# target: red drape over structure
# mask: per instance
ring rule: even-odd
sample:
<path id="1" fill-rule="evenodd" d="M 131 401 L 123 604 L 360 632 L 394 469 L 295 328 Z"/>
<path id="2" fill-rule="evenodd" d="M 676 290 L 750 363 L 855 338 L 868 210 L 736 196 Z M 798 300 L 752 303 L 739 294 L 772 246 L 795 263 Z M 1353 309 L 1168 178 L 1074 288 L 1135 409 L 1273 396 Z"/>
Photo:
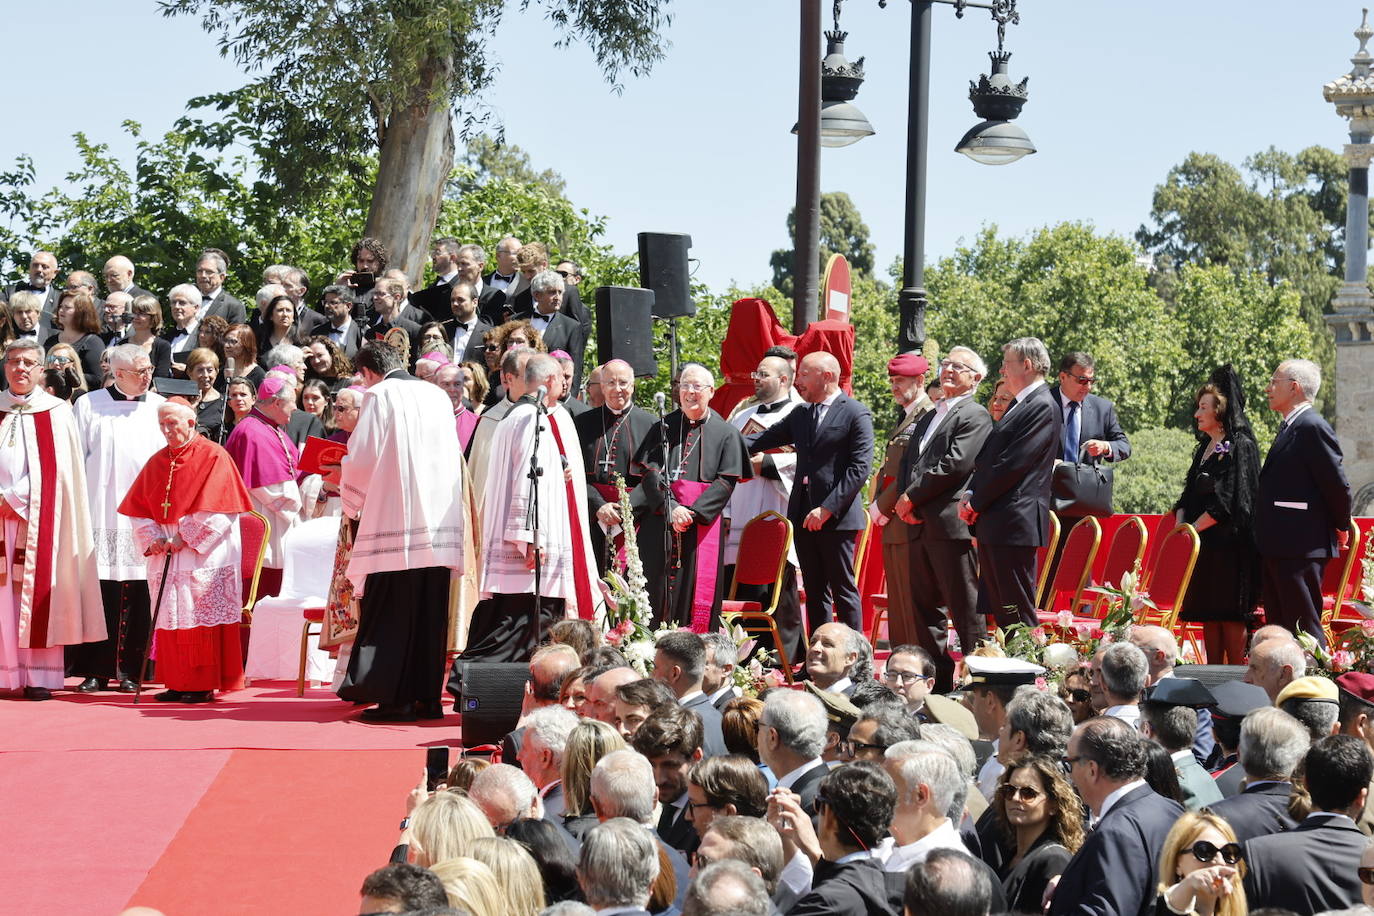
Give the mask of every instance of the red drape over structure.
<path id="1" fill-rule="evenodd" d="M 800 337 L 789 332 L 779 321 L 771 305 L 765 299 L 745 298 L 734 302 L 727 334 L 721 345 L 721 379 L 710 406 L 722 416 L 728 416 L 735 405 L 755 393 L 751 376 L 768 347 L 779 345 L 790 347 L 800 355 L 823 350 L 834 354 L 841 366 L 840 387 L 847 394 L 851 393 L 854 340 L 854 327 L 846 322 L 833 320 L 814 322 Z"/>

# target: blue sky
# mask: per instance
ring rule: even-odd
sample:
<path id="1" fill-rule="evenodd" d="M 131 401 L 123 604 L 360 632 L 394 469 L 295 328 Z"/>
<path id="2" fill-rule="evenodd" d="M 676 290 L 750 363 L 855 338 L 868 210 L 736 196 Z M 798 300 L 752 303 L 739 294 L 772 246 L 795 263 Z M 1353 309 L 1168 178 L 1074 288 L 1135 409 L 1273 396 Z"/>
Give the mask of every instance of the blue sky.
<path id="1" fill-rule="evenodd" d="M 1361 6 L 1337 1 L 1160 0 L 1149 5 L 1110 0 L 1022 0 L 1022 22 L 1007 31 L 1013 79 L 1030 76 L 1031 97 L 1019 122 L 1040 152 L 1005 168 L 981 166 L 953 152 L 954 143 L 975 120 L 967 99 L 967 81 L 986 71 L 996 32 L 985 11 L 970 9 L 961 22 L 947 5 L 934 10 L 927 258 L 935 261 L 990 222 L 1015 235 L 1062 220 L 1088 220 L 1103 230 L 1131 234 L 1146 218 L 1153 188 L 1190 150 L 1208 151 L 1234 162 L 1271 145 L 1293 152 L 1315 143 L 1338 149 L 1346 141 L 1345 124 L 1321 95 L 1322 84 L 1349 70 Z M 682 231 L 693 235 L 697 275 L 715 289 L 769 279 L 769 252 L 786 244 L 785 217 L 794 199 L 798 8 L 797 0 L 677 0 L 667 59 L 648 78 L 626 81 L 619 96 L 605 85 L 586 47 L 554 49 L 551 29 L 536 15 L 509 11 L 495 44 L 503 66 L 486 100 L 505 125 L 507 139 L 528 151 L 537 167 L 559 170 L 576 205 L 609 217 L 609 242 L 631 252 L 639 230 Z M 0 149 L 4 167 L 21 151 L 35 157 L 41 188 L 58 182 L 77 163 L 70 134 L 79 129 L 131 160 L 132 145 L 118 128 L 124 118 L 141 121 L 150 135 L 166 131 L 193 95 L 232 88 L 245 80 L 192 19 L 165 20 L 150 0 L 54 0 L 7 10 L 7 63 L 14 105 Z M 823 151 L 822 189 L 850 193 L 868 223 L 883 267 L 901 252 L 910 3 L 847 0 L 842 16 L 849 58 L 866 57 L 867 79 L 856 101 L 879 133 L 849 148 Z"/>

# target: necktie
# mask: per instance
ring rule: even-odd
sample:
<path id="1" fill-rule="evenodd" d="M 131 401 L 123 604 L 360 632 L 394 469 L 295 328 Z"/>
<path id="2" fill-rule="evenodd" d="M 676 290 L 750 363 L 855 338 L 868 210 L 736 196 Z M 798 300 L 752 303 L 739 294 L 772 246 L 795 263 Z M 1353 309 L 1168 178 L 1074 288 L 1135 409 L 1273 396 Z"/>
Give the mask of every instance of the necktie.
<path id="1" fill-rule="evenodd" d="M 1276 437 L 1283 434 L 1290 425 L 1288 419 L 1281 422 L 1277 432 Z"/>
<path id="2" fill-rule="evenodd" d="M 1063 457 L 1066 462 L 1074 463 L 1079 460 L 1080 415 L 1079 410 L 1081 405 L 1076 401 L 1070 401 L 1068 405 L 1069 414 L 1065 424 L 1064 437 L 1064 453 Z"/>
<path id="3" fill-rule="evenodd" d="M 817 404 L 813 406 L 812 428 L 813 434 L 819 429 L 822 418 L 822 413 L 824 409 L 824 404 Z"/>
<path id="4" fill-rule="evenodd" d="M 669 830 L 673 824 L 677 814 L 679 813 L 677 808 L 671 804 L 663 804 L 661 814 L 658 826 L 658 831 L 663 832 Z"/>

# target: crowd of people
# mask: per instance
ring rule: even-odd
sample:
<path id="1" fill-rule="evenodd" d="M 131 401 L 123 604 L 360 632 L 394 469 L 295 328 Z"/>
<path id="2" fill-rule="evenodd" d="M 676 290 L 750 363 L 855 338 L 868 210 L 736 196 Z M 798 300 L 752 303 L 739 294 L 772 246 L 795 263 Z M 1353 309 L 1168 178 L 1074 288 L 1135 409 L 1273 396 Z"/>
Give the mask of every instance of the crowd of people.
<path id="1" fill-rule="evenodd" d="M 1298 631 L 1321 641 L 1321 570 L 1349 535 L 1351 499 L 1334 433 L 1311 406 L 1322 380 L 1317 366 L 1300 358 L 1281 362 L 1264 391 L 1284 421 L 1263 465 L 1245 414 L 1245 385 L 1223 366 L 1196 393 L 1198 447 L 1173 514 L 1200 532 L 1202 549 L 1184 617 L 1202 623 L 1209 660 L 1248 665 L 1246 681 L 1211 688 L 1172 673 L 1179 649 L 1170 631 L 1140 625 L 1045 690 L 1042 669 L 987 648 L 988 625 L 1036 624 L 1036 551 L 1047 544 L 1056 467 L 1130 458 L 1130 445 L 1088 353 L 1065 353 L 1052 386 L 1050 353 L 1032 336 L 1006 342 L 988 409 L 975 398 L 989 371 L 982 355 L 956 343 L 937 364 L 903 353 L 887 365 L 898 418 L 884 444 L 876 443 L 874 411 L 843 393 L 837 356 L 772 348 L 760 357 L 751 399 L 717 412 L 713 373 L 689 361 L 655 412 L 636 405 L 634 368 L 617 358 L 584 366 L 591 326 L 573 261 L 550 270 L 546 246 L 502 238 L 490 273 L 482 246 L 440 238 L 431 253 L 436 282 L 415 290 L 377 239 L 361 239 L 347 269 L 315 295 L 303 269 L 271 266 L 250 310 L 224 290 L 228 256 L 207 248 L 194 263 L 194 280 L 167 292 L 171 325 L 123 256 L 105 263 L 103 301 L 94 275 L 73 269 L 58 291 L 56 258 L 42 251 L 6 294 L 0 452 L 0 685 L 41 701 L 75 677 L 77 692 L 140 691 L 153 644 L 161 702 L 204 703 L 240 685 L 252 628 L 243 626 L 243 519 L 250 511 L 268 521 L 258 595 L 280 591 L 292 529 L 319 516 L 339 516 L 345 580 L 358 602 L 357 628 L 334 687 L 369 722 L 442 718 L 444 686 L 459 694 L 466 662 L 529 662 L 526 708 L 497 765 L 463 759 L 443 786 L 413 791 L 393 864 L 366 879 L 361 911 L 670 913 L 1176 913 L 1321 912 L 1356 905 L 1374 884 L 1374 854 L 1364 857 L 1374 770 L 1374 676 L 1307 677 Z M 719 628 L 722 593 L 742 566 L 746 523 L 770 510 L 790 520 L 794 538 L 776 581 L 777 657 L 804 670 L 805 687 L 742 697 L 731 681 L 738 648 Z M 642 561 L 657 639 L 652 678 L 644 678 L 599 637 L 607 574 L 633 545 Z M 890 653 L 877 673 L 855 578 L 855 541 L 879 528 L 889 596 Z M 302 470 L 303 448 L 313 436 L 346 446 L 340 462 Z M 1246 637 L 1261 599 L 1269 625 Z"/>

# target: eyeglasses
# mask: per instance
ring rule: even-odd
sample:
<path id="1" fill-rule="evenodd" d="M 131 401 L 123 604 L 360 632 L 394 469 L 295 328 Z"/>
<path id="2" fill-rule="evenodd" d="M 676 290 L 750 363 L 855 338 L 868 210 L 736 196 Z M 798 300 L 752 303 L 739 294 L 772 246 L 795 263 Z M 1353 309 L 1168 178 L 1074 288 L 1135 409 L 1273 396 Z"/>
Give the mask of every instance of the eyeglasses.
<path id="1" fill-rule="evenodd" d="M 1273 387 L 1280 383 L 1285 381 L 1297 384 L 1297 380 L 1291 377 L 1275 376 L 1269 382 L 1268 387 Z"/>
<path id="2" fill-rule="evenodd" d="M 1068 698 L 1071 702 L 1080 703 L 1090 702 L 1091 698 L 1091 691 L 1079 688 L 1068 691 Z"/>
<path id="3" fill-rule="evenodd" d="M 852 757 L 862 752 L 869 751 L 885 752 L 889 745 L 869 743 L 857 741 L 844 740 L 839 743 L 838 748 L 842 756 L 848 757 Z"/>
<path id="4" fill-rule="evenodd" d="M 925 678 L 921 673 L 914 672 L 891 670 L 885 670 L 882 675 L 882 681 L 889 683 L 900 683 L 904 685 L 908 685 Z"/>
<path id="5" fill-rule="evenodd" d="M 121 368 L 114 370 L 117 372 L 123 372 L 139 376 L 150 377 L 154 374 L 154 369 L 151 367 L 145 367 L 141 369 Z"/>
<path id="6" fill-rule="evenodd" d="M 689 810 L 693 812 L 699 808 L 716 808 L 720 806 L 710 802 L 696 803 L 689 801 L 687 806 Z"/>
<path id="7" fill-rule="evenodd" d="M 1238 843 L 1228 843 L 1220 847 L 1202 839 L 1193 844 L 1190 851 L 1194 858 L 1203 864 L 1210 863 L 1219 853 L 1225 865 L 1236 865 L 1243 857 L 1243 851 Z"/>
<path id="8" fill-rule="evenodd" d="M 700 871 L 717 861 L 702 854 L 698 851 L 694 851 L 689 855 L 690 863 Z"/>
<path id="9" fill-rule="evenodd" d="M 32 369 L 40 367 L 42 363 L 36 360 L 28 359 L 10 359 L 5 361 L 7 365 L 22 369 Z"/>
<path id="10" fill-rule="evenodd" d="M 1084 756 L 1068 756 L 1066 755 L 1061 757 L 1061 762 L 1065 768 L 1070 768 L 1077 763 L 1083 760 Z"/>
<path id="11" fill-rule="evenodd" d="M 699 392 L 713 389 L 713 385 L 696 383 L 679 383 L 678 387 L 680 391 L 689 392 Z"/>
<path id="12" fill-rule="evenodd" d="M 1080 376 L 1065 372 L 1065 375 L 1073 379 L 1086 386 L 1090 386 L 1100 379 L 1095 376 Z"/>
<path id="13" fill-rule="evenodd" d="M 1357 875 L 1362 883 L 1370 885 L 1374 885 L 1374 868 L 1366 867 L 1361 867 L 1357 869 Z"/>
<path id="14" fill-rule="evenodd" d="M 998 791 L 1002 796 L 1004 800 L 1009 801 L 1017 797 L 1024 802 L 1032 802 L 1046 793 L 1029 786 L 1016 786 L 1009 784 L 1005 784 L 998 787 Z"/>
<path id="15" fill-rule="evenodd" d="M 949 360 L 944 360 L 939 363 L 939 367 L 941 371 L 948 369 L 958 373 L 974 372 L 972 368 L 960 362 Z"/>

